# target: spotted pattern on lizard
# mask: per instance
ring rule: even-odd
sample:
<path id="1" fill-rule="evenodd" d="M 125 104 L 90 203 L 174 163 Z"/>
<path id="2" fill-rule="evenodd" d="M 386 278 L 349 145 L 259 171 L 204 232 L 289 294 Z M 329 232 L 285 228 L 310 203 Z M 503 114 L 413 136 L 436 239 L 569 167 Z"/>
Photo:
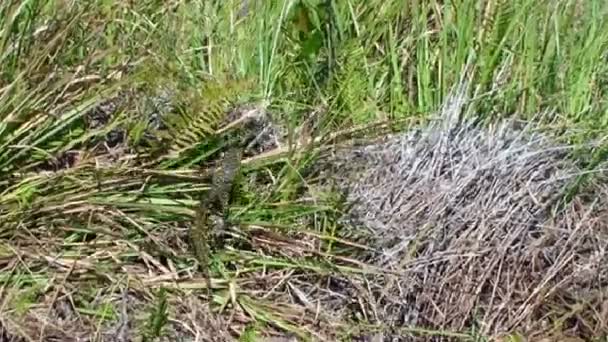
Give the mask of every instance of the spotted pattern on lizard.
<path id="1" fill-rule="evenodd" d="M 239 173 L 242 153 L 242 149 L 238 147 L 232 147 L 226 152 L 222 163 L 221 170 L 214 172 L 211 187 L 207 195 L 201 199 L 196 214 L 195 222 L 190 231 L 190 238 L 194 253 L 199 265 L 199 269 L 203 274 L 207 283 L 207 294 L 211 301 L 211 279 L 209 269 L 209 260 L 212 247 L 214 247 L 218 228 L 223 229 L 223 224 L 227 218 L 228 214 L 228 207 L 233 189 L 235 180 Z M 221 225 L 217 221 L 212 219 L 217 216 L 221 217 Z"/>
<path id="2" fill-rule="evenodd" d="M 268 128 L 262 110 L 246 108 L 236 109 L 227 115 L 224 122 L 220 126 L 225 127 L 217 131 L 219 137 L 227 148 L 222 161 L 220 170 L 213 173 L 211 188 L 201 199 L 196 214 L 195 221 L 190 230 L 191 247 L 198 262 L 199 268 L 207 280 L 207 292 L 211 300 L 211 284 L 209 270 L 210 253 L 222 240 L 216 238 L 227 229 L 226 222 L 228 218 L 228 211 L 233 192 L 234 184 L 241 171 L 241 159 L 246 155 L 263 147 L 266 136 L 260 138 L 259 131 L 266 132 Z"/>

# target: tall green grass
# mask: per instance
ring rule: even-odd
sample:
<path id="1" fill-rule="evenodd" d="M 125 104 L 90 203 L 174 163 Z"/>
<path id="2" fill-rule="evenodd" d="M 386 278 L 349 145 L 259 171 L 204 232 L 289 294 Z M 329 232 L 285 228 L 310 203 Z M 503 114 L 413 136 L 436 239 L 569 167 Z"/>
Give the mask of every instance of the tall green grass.
<path id="1" fill-rule="evenodd" d="M 144 176 L 134 176 L 121 169 L 84 166 L 63 175 L 40 173 L 41 166 L 67 151 L 83 148 L 90 139 L 104 135 L 112 126 L 95 131 L 84 130 L 84 115 L 92 108 L 121 89 L 142 88 L 150 90 L 166 85 L 178 89 L 178 95 L 192 111 L 210 98 L 204 89 L 213 80 L 229 87 L 234 80 L 246 80 L 249 85 L 238 98 L 265 103 L 274 115 L 289 127 L 297 127 L 317 108 L 324 108 L 322 133 L 386 119 L 426 118 L 436 110 L 466 69 L 474 87 L 473 106 L 484 119 L 513 114 L 527 118 L 547 109 L 557 113 L 565 130 L 576 131 L 581 142 L 600 137 L 608 126 L 608 20 L 608 2 L 600 0 L 503 0 L 399 1 L 395 0 L 293 1 L 228 0 L 224 1 L 109 1 L 9 0 L 0 2 L 0 236 L 9 239 L 24 238 L 19 229 L 41 226 L 48 228 L 63 212 L 86 213 L 89 207 L 125 209 L 130 217 L 110 216 L 91 225 L 83 221 L 72 222 L 75 231 L 62 236 L 63 242 L 48 240 L 54 251 L 76 254 L 86 251 L 69 249 L 72 243 L 119 226 L 135 245 L 152 228 L 154 232 L 188 221 L 195 200 L 191 194 L 206 188 L 186 180 L 176 185 L 148 184 Z M 296 226 L 297 218 L 322 209 L 290 205 L 302 180 L 298 172 L 307 163 L 305 159 L 280 166 L 275 191 L 261 199 L 254 193 L 243 194 L 246 220 Z M 203 145 L 185 159 L 171 159 L 149 172 L 164 172 L 169 169 L 192 168 L 205 161 L 210 151 Z M 295 263 L 261 260 L 262 267 L 295 268 Z M 113 125 L 134 121 L 134 109 L 121 114 Z M 334 236 L 336 229 L 328 218 L 328 226 L 306 227 Z M 592 164 L 605 159 L 604 146 L 592 151 Z M 27 275 L 35 278 L 53 270 L 42 267 Z M 133 190 L 145 186 L 150 191 L 144 200 Z M 122 260 L 128 262 L 132 256 L 125 254 Z M 6 287 L 11 280 L 3 277 Z"/>

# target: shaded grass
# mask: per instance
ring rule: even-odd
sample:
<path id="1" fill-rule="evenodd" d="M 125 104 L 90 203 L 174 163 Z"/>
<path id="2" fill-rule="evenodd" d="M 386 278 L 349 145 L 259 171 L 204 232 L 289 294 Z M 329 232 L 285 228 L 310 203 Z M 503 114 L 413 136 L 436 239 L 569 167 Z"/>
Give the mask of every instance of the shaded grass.
<path id="1" fill-rule="evenodd" d="M 199 194 L 208 188 L 198 171 L 215 157 L 212 134 L 197 134 L 179 147 L 189 152 L 177 155 L 138 144 L 148 126 L 148 110 L 140 101 L 143 96 L 154 96 L 158 87 L 172 88 L 186 118 L 200 127 L 213 127 L 224 107 L 225 88 L 231 102 L 260 103 L 288 130 L 290 142 L 305 135 L 322 136 L 360 124 L 406 118 L 424 118 L 439 107 L 464 70 L 469 70 L 475 88 L 471 108 L 490 120 L 506 114 L 529 118 L 546 109 L 555 111 L 564 130 L 578 132 L 567 135 L 580 144 L 602 137 L 608 121 L 606 45 L 608 41 L 607 7 L 604 1 L 379 1 L 179 1 L 169 4 L 136 2 L 132 4 L 103 0 L 76 3 L 41 1 L 4 1 L 0 8 L 0 234 L 7 244 L 2 256 L 4 289 L 15 288 L 30 294 L 40 283 L 53 290 L 73 281 L 76 289 L 93 289 L 126 277 L 139 279 L 138 291 L 148 294 L 156 282 L 196 279 L 185 288 L 202 288 L 191 271 L 193 261 L 180 235 L 188 226 Z M 268 177 L 266 191 L 245 184 L 233 211 L 243 228 L 267 227 L 244 239 L 256 248 L 219 250 L 214 261 L 215 290 L 222 293 L 220 302 L 245 318 L 233 325 L 240 327 L 255 321 L 303 335 L 319 333 L 310 317 L 298 328 L 296 311 L 255 301 L 260 295 L 251 284 L 254 270 L 268 278 L 267 291 L 283 283 L 277 278 L 303 273 L 362 272 L 365 266 L 327 257 L 336 252 L 340 231 L 335 219 L 336 209 L 323 203 L 298 203 L 315 150 L 303 155 L 287 149 L 282 158 L 261 158 L 247 170 L 249 176 Z M 86 122 L 91 110 L 112 97 L 139 90 L 102 128 L 90 129 Z M 576 153 L 592 170 L 605 159 L 605 141 Z M 103 146 L 108 133 L 118 126 L 127 130 L 128 150 L 118 151 Z M 5 300 L 4 312 L 21 314 L 40 297 L 24 295 L 22 304 Z M 82 298 L 75 315 L 90 315 L 93 321 L 106 322 L 107 315 L 92 314 L 94 298 Z M 159 320 L 166 309 L 173 320 L 184 319 L 178 312 L 183 303 L 162 310 L 161 300 L 149 314 Z M 243 285 L 236 304 L 229 301 L 234 281 Z M 78 163 L 62 161 L 67 152 L 78 152 Z M 43 167 L 51 162 L 61 166 L 59 173 Z M 302 128 L 319 121 L 309 132 Z M 157 174 L 174 176 L 170 182 Z M 335 324 L 348 331 L 348 323 Z M 79 268 L 77 280 L 69 278 Z M 325 262 L 317 252 L 326 251 Z M 336 332 L 331 326 L 321 333 Z"/>

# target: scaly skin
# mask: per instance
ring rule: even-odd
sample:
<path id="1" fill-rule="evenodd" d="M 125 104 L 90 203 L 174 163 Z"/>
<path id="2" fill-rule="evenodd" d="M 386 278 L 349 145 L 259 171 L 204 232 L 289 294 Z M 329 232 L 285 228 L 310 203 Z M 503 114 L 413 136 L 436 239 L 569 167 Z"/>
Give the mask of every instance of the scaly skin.
<path id="1" fill-rule="evenodd" d="M 203 198 L 201 200 L 198 208 L 196 214 L 195 224 L 191 226 L 190 235 L 191 247 L 193 248 L 195 256 L 198 262 L 199 269 L 204 275 L 205 280 L 207 283 L 207 294 L 210 301 L 211 299 L 211 281 L 209 271 L 209 261 L 210 247 L 208 242 L 210 238 L 209 218 L 210 214 L 209 202 Z"/>
<path id="2" fill-rule="evenodd" d="M 221 175 L 214 173 L 211 189 L 209 191 L 208 195 L 203 197 L 200 202 L 197 210 L 195 223 L 190 230 L 190 240 L 201 271 L 204 275 L 207 285 L 207 292 L 210 303 L 212 299 L 211 281 L 209 269 L 209 260 L 215 233 L 214 223 L 209 219 L 213 215 L 219 215 L 226 219 L 228 214 L 228 205 L 230 201 L 234 182 L 240 171 L 240 164 L 242 152 L 240 148 L 233 147 L 228 150 L 222 163 Z"/>

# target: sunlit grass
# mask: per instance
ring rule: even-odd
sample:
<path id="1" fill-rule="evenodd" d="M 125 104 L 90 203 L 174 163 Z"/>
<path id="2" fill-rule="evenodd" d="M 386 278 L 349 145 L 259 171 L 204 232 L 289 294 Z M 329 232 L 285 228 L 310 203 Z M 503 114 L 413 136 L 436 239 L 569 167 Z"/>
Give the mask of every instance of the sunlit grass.
<path id="1" fill-rule="evenodd" d="M 82 282 L 82 286 L 94 287 L 125 272 L 123 265 L 142 261 L 143 242 L 171 262 L 172 272 L 186 276 L 193 261 L 190 255 L 172 248 L 164 238 L 184 230 L 191 220 L 198 194 L 208 187 L 196 170 L 213 155 L 213 144 L 191 143 L 188 154 L 154 156 L 142 164 L 127 158 L 107 166 L 88 148 L 115 127 L 129 127 L 128 138 L 136 142 L 141 135 L 143 105 L 135 100 L 109 125 L 94 131 L 86 128 L 86 113 L 120 91 L 137 89 L 148 95 L 165 86 L 174 89 L 187 114 L 208 116 L 206 106 L 219 95 L 206 90 L 212 80 L 227 89 L 238 89 L 231 98 L 248 103 L 262 103 L 291 131 L 301 127 L 313 111 L 322 108 L 322 123 L 314 134 L 323 135 L 356 125 L 391 119 L 429 117 L 468 69 L 474 89 L 472 108 L 488 120 L 508 114 L 529 118 L 547 109 L 557 113 L 565 130 L 574 131 L 579 142 L 602 138 L 608 123 L 608 27 L 606 2 L 599 0 L 577 1 L 488 1 L 466 0 L 444 1 L 312 1 L 223 1 L 129 2 L 101 0 L 87 2 L 7 0 L 0 4 L 0 236 L 9 243 L 1 255 L 16 262 L 3 264 L 2 286 L 30 293 L 40 277 L 61 285 L 72 261 L 82 259 L 84 272 L 106 280 Z M 247 170 L 252 174 L 270 172 L 275 177 L 268 193 L 260 194 L 252 187 L 234 205 L 241 221 L 291 232 L 310 231 L 322 236 L 319 243 L 327 247 L 340 235 L 331 208 L 323 203 L 308 205 L 297 204 L 297 197 L 306 180 L 300 175 L 313 159 L 288 152 L 288 159 L 271 159 Z M 218 251 L 216 273 L 218 289 L 228 291 L 232 282 L 247 282 L 248 270 L 326 272 L 357 272 L 357 265 L 333 265 L 332 260 L 321 262 L 314 258 L 257 255 L 248 251 Z M 287 313 L 242 294 L 238 304 L 253 320 L 310 337 L 311 331 L 298 326 Z M 163 331 L 171 295 L 141 287 L 150 301 L 147 314 L 153 322 L 143 326 L 151 337 Z M 79 165 L 55 173 L 43 167 L 69 151 L 79 151 Z M 605 141 L 593 150 L 581 152 L 592 169 L 605 159 Z M 6 299 L 19 316 L 37 299 L 28 293 L 18 301 Z M 222 271 L 222 262 L 238 263 L 238 271 Z M 166 181 L 162 172 L 191 178 Z M 66 258 L 65 264 L 52 265 L 51 258 Z M 458 338 L 470 332 L 441 332 Z M 81 314 L 98 310 L 87 308 L 83 299 Z M 132 276 L 153 277 L 140 270 Z M 343 322 L 343 332 L 349 331 L 349 322 Z M 105 322 L 109 315 L 93 315 Z M 154 155 L 143 148 L 136 153 Z"/>

